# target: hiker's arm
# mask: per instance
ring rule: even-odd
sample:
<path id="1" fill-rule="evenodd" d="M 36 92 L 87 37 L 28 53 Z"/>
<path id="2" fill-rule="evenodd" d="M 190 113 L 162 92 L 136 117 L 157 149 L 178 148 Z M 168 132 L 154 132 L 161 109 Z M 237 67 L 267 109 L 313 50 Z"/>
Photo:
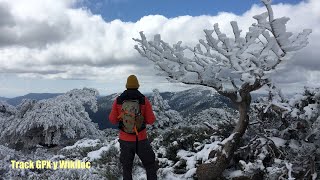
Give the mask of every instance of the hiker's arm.
<path id="1" fill-rule="evenodd" d="M 155 121 L 155 116 L 152 109 L 152 106 L 148 99 L 146 97 L 145 102 L 145 108 L 146 106 L 145 113 L 145 118 L 146 124 L 153 124 Z"/>
<path id="2" fill-rule="evenodd" d="M 117 101 L 115 100 L 112 106 L 112 109 L 109 115 L 109 121 L 113 124 L 117 124 L 118 122 L 118 118 L 117 118 L 119 114 L 118 115 L 117 105 Z"/>

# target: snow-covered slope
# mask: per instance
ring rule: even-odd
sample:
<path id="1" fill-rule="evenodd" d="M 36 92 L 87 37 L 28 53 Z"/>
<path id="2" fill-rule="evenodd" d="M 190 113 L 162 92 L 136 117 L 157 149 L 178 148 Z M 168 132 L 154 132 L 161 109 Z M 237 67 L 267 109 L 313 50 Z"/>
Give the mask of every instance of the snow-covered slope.
<path id="1" fill-rule="evenodd" d="M 217 108 L 233 107 L 230 101 L 226 98 L 220 95 L 213 92 L 211 88 L 207 88 L 198 87 L 178 92 L 170 93 L 164 93 L 164 95 L 161 94 L 165 100 L 168 100 L 168 104 L 170 105 L 172 109 L 177 111 L 181 113 L 181 115 L 185 117 L 194 115 L 208 108 L 208 107 Z"/>

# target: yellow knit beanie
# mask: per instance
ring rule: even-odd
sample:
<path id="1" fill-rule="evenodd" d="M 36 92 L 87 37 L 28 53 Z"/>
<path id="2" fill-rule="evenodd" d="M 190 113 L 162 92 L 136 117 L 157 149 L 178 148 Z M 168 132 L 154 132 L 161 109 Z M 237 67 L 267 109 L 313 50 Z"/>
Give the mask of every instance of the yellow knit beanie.
<path id="1" fill-rule="evenodd" d="M 126 88 L 129 89 L 138 89 L 139 87 L 139 83 L 137 77 L 134 75 L 130 75 L 127 79 Z"/>

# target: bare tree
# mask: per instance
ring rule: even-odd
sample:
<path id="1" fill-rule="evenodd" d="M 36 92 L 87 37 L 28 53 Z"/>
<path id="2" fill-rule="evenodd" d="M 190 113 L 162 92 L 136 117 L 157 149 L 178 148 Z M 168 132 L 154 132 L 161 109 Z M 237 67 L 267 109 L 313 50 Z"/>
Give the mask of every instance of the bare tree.
<path id="1" fill-rule="evenodd" d="M 272 81 L 269 76 L 283 61 L 289 60 L 292 56 L 294 52 L 300 50 L 308 44 L 307 36 L 311 33 L 311 29 L 307 29 L 295 36 L 290 32 L 286 32 L 286 24 L 289 19 L 288 17 L 275 18 L 271 6 L 271 0 L 262 0 L 268 12 L 252 17 L 258 21 L 251 25 L 244 38 L 242 37 L 236 21 L 231 22 L 234 38 L 229 37 L 220 31 L 218 24 L 216 23 L 213 30 L 204 30 L 206 40 L 200 39 L 198 44 L 194 47 L 182 46 L 182 41 L 172 45 L 167 43 L 162 40 L 159 34 L 155 35 L 153 41 L 148 41 L 143 32 L 140 32 L 141 39 L 132 39 L 140 45 L 135 45 L 135 49 L 143 56 L 154 62 L 155 67 L 170 80 L 187 84 L 201 85 L 214 88 L 218 93 L 229 98 L 237 106 L 240 115 L 239 120 L 232 133 L 226 141 L 220 151 L 216 152 L 215 156 L 215 160 L 208 164 L 203 164 L 198 167 L 197 174 L 199 179 L 219 177 L 229 163 L 240 139 L 245 132 L 249 123 L 248 113 L 251 101 L 251 92 L 259 89 Z"/>

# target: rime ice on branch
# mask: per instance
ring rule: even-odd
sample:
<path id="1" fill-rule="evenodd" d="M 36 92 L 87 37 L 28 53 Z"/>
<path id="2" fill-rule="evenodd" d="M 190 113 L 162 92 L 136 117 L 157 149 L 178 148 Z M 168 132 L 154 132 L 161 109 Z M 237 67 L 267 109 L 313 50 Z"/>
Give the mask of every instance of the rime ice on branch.
<path id="1" fill-rule="evenodd" d="M 204 29 L 205 39 L 200 39 L 198 44 L 193 47 L 183 46 L 181 41 L 175 44 L 171 45 L 162 40 L 159 34 L 155 35 L 153 40 L 148 40 L 142 31 L 140 34 L 140 39 L 132 39 L 139 43 L 134 47 L 142 56 L 154 62 L 155 68 L 159 70 L 162 75 L 167 76 L 170 80 L 187 84 L 193 84 L 206 86 L 214 88 L 218 93 L 231 99 L 234 104 L 238 106 L 240 116 L 237 124 L 233 132 L 237 134 L 233 137 L 234 141 L 230 141 L 226 143 L 222 151 L 226 153 L 216 153 L 216 161 L 209 164 L 202 164 L 197 170 L 198 177 L 219 177 L 228 164 L 237 145 L 240 139 L 245 132 L 249 121 L 248 113 L 251 101 L 251 92 L 256 90 L 267 84 L 271 83 L 270 75 L 278 66 L 282 62 L 290 59 L 294 52 L 300 50 L 308 44 L 308 37 L 311 32 L 308 28 L 295 36 L 286 30 L 286 23 L 290 20 L 287 17 L 275 18 L 271 5 L 271 0 L 262 0 L 268 12 L 252 17 L 258 21 L 251 25 L 248 32 L 243 37 L 236 21 L 231 22 L 234 37 L 229 37 L 221 31 L 217 22 L 211 30 Z"/>
<path id="2" fill-rule="evenodd" d="M 272 72 L 277 66 L 281 62 L 290 58 L 293 52 L 305 47 L 308 43 L 307 38 L 311 31 L 307 29 L 293 37 L 291 32 L 286 32 L 286 24 L 289 18 L 283 17 L 274 19 L 270 1 L 263 2 L 269 11 L 253 17 L 258 21 L 251 26 L 244 37 L 242 37 L 236 21 L 231 22 L 232 29 L 235 37 L 227 37 L 227 35 L 220 31 L 218 24 L 216 23 L 213 30 L 204 30 L 205 34 L 205 40 L 200 39 L 198 44 L 194 47 L 182 46 L 181 40 L 176 44 L 171 45 L 162 40 L 159 34 L 154 36 L 154 40 L 148 41 L 142 31 L 140 33 L 141 39 L 133 39 L 140 44 L 134 47 L 142 56 L 147 58 L 155 63 L 155 67 L 167 76 L 173 80 L 187 84 L 198 84 L 215 88 L 218 92 L 227 93 L 233 92 L 234 93 L 241 91 L 243 87 L 249 85 L 258 87 L 262 86 L 268 82 L 268 74 Z M 187 56 L 187 50 L 193 53 L 193 57 Z"/>

